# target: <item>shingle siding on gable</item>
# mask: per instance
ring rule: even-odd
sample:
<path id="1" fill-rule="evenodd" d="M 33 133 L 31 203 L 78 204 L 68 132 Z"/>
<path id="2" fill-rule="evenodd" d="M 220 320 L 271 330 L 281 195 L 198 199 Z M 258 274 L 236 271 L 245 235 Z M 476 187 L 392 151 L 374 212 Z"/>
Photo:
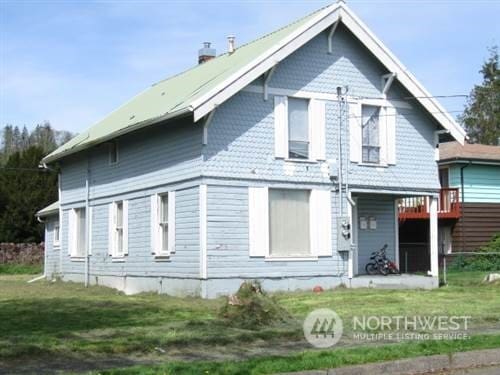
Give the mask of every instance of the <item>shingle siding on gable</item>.
<path id="1" fill-rule="evenodd" d="M 279 64 L 269 83 L 269 87 L 275 87 L 335 94 L 337 86 L 349 86 L 349 95 L 355 96 L 378 97 L 381 93 L 381 75 L 388 73 L 382 66 L 361 44 L 346 28 L 341 26 L 336 30 L 332 40 L 333 48 L 333 54 L 327 54 L 327 32 L 321 33 L 304 46 L 293 53 L 285 60 Z"/>
<path id="2" fill-rule="evenodd" d="M 294 174 L 285 173 L 287 161 L 274 158 L 274 106 L 272 94 L 266 102 L 261 94 L 242 91 L 218 108 L 208 130 L 208 143 L 203 152 L 206 161 L 203 168 L 205 175 L 247 179 L 259 179 L 298 182 L 330 183 L 328 175 L 322 172 L 320 164 L 293 163 Z M 325 32 L 319 35 L 278 65 L 268 87 L 295 90 L 301 90 L 335 94 L 337 86 L 349 85 L 349 96 L 381 97 L 381 75 L 386 73 L 374 57 L 370 55 L 348 31 L 341 29 L 335 33 L 333 41 L 334 52 L 331 56 L 327 52 L 327 41 Z M 419 106 L 413 105 L 413 109 L 398 108 L 396 127 L 396 165 L 385 168 L 375 168 L 351 164 L 350 183 L 362 186 L 373 186 L 400 189 L 439 189 L 439 184 L 433 146 L 435 125 Z M 338 124 L 338 103 L 328 100 L 326 108 L 326 150 L 328 159 L 335 159 L 337 154 Z M 404 99 L 405 91 L 395 82 L 388 96 L 394 99 Z M 345 155 L 349 155 L 349 139 L 346 129 L 343 135 Z"/>

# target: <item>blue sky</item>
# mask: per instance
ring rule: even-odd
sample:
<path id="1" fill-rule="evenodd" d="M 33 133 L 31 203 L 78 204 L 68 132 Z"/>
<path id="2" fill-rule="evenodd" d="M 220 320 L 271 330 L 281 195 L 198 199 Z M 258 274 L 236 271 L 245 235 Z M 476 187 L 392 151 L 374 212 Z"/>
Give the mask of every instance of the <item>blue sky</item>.
<path id="1" fill-rule="evenodd" d="M 219 52 L 226 51 L 226 35 L 235 34 L 239 45 L 273 30 L 332 2 L 320 0 L 316 1 L 113 1 L 100 2 L 80 1 L 20 1 L 0 0 L 0 127 L 7 123 L 31 126 L 48 119 L 55 128 L 79 132 L 97 121 L 151 84 L 192 66 L 197 63 L 197 52 L 203 41 L 211 41 Z M 478 71 L 488 54 L 487 47 L 500 43 L 500 0 L 482 1 L 427 1 L 351 1 L 346 2 L 370 28 L 398 57 L 433 95 L 468 94 L 473 85 L 482 81 Z M 441 99 L 442 104 L 455 116 L 463 109 L 464 99 Z"/>

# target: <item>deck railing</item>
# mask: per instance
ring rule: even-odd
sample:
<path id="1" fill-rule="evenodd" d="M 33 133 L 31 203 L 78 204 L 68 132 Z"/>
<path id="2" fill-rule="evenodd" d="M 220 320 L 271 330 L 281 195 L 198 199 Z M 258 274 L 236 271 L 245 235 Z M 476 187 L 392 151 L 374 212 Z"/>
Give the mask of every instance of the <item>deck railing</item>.
<path id="1" fill-rule="evenodd" d="M 426 219 L 430 217 L 429 202 L 429 197 L 425 196 L 417 196 L 413 197 L 408 197 L 400 199 L 398 203 L 399 218 L 403 220 L 408 219 Z M 439 195 L 438 204 L 438 218 L 460 218 L 460 203 L 459 188 L 442 188 Z"/>

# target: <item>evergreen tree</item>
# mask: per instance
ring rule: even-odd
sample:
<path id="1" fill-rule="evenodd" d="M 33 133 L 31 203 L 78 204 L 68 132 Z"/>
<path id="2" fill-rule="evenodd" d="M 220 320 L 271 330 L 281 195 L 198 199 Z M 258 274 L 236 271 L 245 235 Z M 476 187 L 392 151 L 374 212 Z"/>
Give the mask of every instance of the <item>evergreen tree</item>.
<path id="1" fill-rule="evenodd" d="M 0 242 L 40 242 L 43 238 L 43 225 L 37 221 L 34 215 L 40 209 L 57 200 L 57 172 L 38 170 L 38 164 L 46 153 L 41 147 L 32 146 L 23 151 L 17 151 L 10 156 L 5 166 L 0 168 Z"/>
<path id="2" fill-rule="evenodd" d="M 484 63 L 480 72 L 483 76 L 483 81 L 481 85 L 476 85 L 471 92 L 469 99 L 464 112 L 460 119 L 461 122 L 467 131 L 472 142 L 485 144 L 498 145 L 500 134 L 500 77 L 498 48 L 494 47 L 490 49 L 490 57 Z"/>

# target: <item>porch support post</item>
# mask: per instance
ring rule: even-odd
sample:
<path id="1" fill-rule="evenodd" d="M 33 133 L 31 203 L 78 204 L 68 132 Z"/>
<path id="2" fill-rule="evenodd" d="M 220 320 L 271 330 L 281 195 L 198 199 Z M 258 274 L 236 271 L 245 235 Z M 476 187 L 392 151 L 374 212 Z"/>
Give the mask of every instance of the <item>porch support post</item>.
<path id="1" fill-rule="evenodd" d="M 438 202 L 438 198 L 433 196 L 429 197 L 430 227 L 430 265 L 431 271 L 430 269 L 431 276 L 435 277 L 439 277 L 439 273 L 438 252 L 438 214 L 437 210 Z"/>

